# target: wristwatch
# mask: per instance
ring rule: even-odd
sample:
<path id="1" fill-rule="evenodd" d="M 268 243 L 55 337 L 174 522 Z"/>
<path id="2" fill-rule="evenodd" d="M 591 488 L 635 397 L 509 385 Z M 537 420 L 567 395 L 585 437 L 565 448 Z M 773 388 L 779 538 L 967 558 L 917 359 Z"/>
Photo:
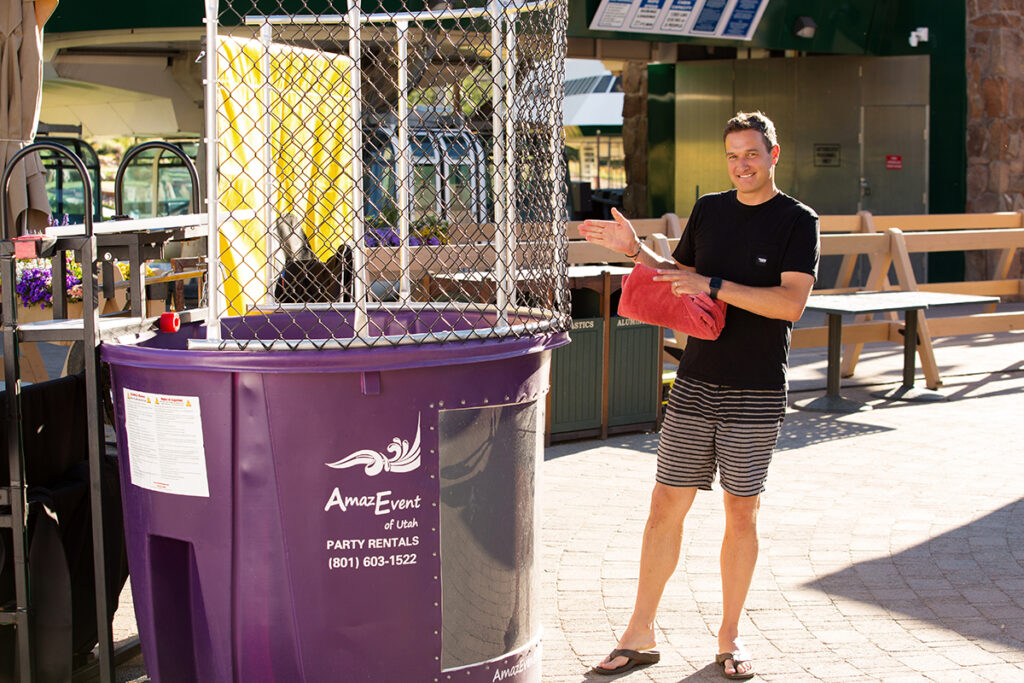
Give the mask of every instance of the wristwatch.
<path id="1" fill-rule="evenodd" d="M 722 285 L 722 279 L 719 277 L 711 277 L 709 284 L 709 295 L 712 300 L 717 300 L 718 294 L 720 289 Z"/>
<path id="2" fill-rule="evenodd" d="M 637 251 L 633 254 L 625 254 L 626 258 L 632 259 L 636 259 L 640 254 L 642 250 L 643 241 L 643 237 L 637 237 Z"/>

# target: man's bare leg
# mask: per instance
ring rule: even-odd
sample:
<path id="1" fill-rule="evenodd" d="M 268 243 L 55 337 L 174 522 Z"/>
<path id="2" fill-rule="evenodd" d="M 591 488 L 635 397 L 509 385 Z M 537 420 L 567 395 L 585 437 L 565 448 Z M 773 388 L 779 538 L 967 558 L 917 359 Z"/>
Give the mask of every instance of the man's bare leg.
<path id="1" fill-rule="evenodd" d="M 694 500 L 697 489 L 666 486 L 657 482 L 652 493 L 650 510 L 643 538 L 636 602 L 629 624 L 618 642 L 617 649 L 645 650 L 655 647 L 654 622 L 658 606 L 666 584 L 677 566 L 680 551 L 684 519 Z M 599 666 L 613 670 L 626 664 L 628 660 L 624 657 L 618 657 L 610 661 L 602 661 Z"/>
<path id="2" fill-rule="evenodd" d="M 724 492 L 726 527 L 720 557 L 723 591 L 723 617 L 718 636 L 719 653 L 730 652 L 739 649 L 738 636 L 738 624 L 750 586 L 758 554 L 757 517 L 759 506 L 759 496 L 741 497 Z M 725 673 L 737 673 L 736 668 L 731 659 L 725 662 Z M 749 671 L 754 665 L 745 661 L 739 668 L 740 674 Z"/>

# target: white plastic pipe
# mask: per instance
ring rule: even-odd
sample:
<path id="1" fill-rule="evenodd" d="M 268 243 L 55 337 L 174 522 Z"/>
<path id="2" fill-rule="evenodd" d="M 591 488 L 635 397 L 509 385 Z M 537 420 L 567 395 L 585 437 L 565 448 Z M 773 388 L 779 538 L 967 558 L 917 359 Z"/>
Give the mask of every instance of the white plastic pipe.
<path id="1" fill-rule="evenodd" d="M 284 258 L 280 250 L 274 227 L 275 201 L 274 192 L 274 165 L 272 140 L 273 134 L 273 123 L 272 108 L 273 96 L 271 47 L 273 38 L 273 26 L 268 22 L 264 22 L 260 29 L 260 40 L 263 48 L 262 67 L 265 80 L 263 86 L 263 119 L 262 123 L 264 140 L 261 152 L 262 167 L 262 210 L 265 235 L 264 246 L 266 259 L 265 272 L 266 291 L 264 299 L 267 304 L 274 304 L 274 283 L 278 275 L 284 268 Z"/>
<path id="2" fill-rule="evenodd" d="M 352 61 L 350 86 L 352 94 L 351 111 L 352 128 L 351 132 L 352 152 L 351 174 L 354 180 L 352 192 L 353 236 L 355 243 L 353 251 L 354 280 L 353 285 L 353 297 L 356 304 L 353 323 L 356 338 L 364 338 L 368 336 L 367 298 L 368 294 L 367 281 L 368 273 L 365 250 L 365 220 L 363 182 L 362 90 L 360 64 L 361 58 L 361 39 L 360 32 L 362 19 L 358 0 L 350 0 L 349 9 L 347 16 L 350 34 L 349 41 L 349 56 Z"/>
<path id="3" fill-rule="evenodd" d="M 207 314 L 206 337 L 212 340 L 221 340 L 219 320 L 221 312 L 220 295 L 219 232 L 218 215 L 219 193 L 218 185 L 219 139 L 217 124 L 218 98 L 217 68 L 218 56 L 217 30 L 219 15 L 219 0 L 206 0 L 206 73 L 205 116 L 207 155 L 207 212 L 208 216 L 207 287 Z"/>
<path id="4" fill-rule="evenodd" d="M 408 21 L 397 21 L 398 83 L 399 98 L 398 103 L 398 192 L 399 236 L 401 241 L 399 254 L 401 274 L 399 290 L 400 298 L 406 302 L 411 296 L 410 250 L 409 237 L 412 211 L 411 202 L 412 190 L 411 165 L 409 108 Z"/>
<path id="5" fill-rule="evenodd" d="M 492 53 L 491 61 L 492 93 L 492 161 L 493 166 L 492 189 L 494 200 L 494 218 L 496 226 L 494 276 L 496 284 L 496 305 L 499 312 L 498 325 L 506 325 L 508 304 L 506 247 L 508 231 L 507 218 L 507 195 L 505 191 L 506 178 L 504 171 L 506 164 L 505 154 L 506 150 L 504 121 L 506 117 L 505 106 L 506 75 L 502 63 L 504 17 L 500 0 L 491 0 L 489 7 L 491 26 L 491 34 L 490 45 Z"/>
<path id="6" fill-rule="evenodd" d="M 517 306 L 517 274 L 516 253 L 518 249 L 516 229 L 518 222 L 518 213 L 516 201 L 517 175 L 516 161 L 517 157 L 515 121 L 519 113 L 516 107 L 516 94 L 517 90 L 516 77 L 518 53 L 516 31 L 517 13 L 505 13 L 505 45 L 506 57 L 504 65 L 505 73 L 504 141 L 505 149 L 505 169 L 507 176 L 505 183 L 505 250 L 508 260 L 504 281 L 501 286 L 505 289 L 508 298 L 507 305 L 511 308 Z"/>

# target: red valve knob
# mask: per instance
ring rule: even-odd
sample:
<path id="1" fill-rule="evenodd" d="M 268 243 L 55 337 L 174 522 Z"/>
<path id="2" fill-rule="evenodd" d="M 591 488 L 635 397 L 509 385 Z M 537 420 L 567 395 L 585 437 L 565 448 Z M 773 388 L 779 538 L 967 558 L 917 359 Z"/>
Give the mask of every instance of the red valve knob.
<path id="1" fill-rule="evenodd" d="M 160 317 L 160 331 L 167 333 L 179 331 L 181 323 L 180 318 L 177 312 L 170 311 L 162 313 Z"/>

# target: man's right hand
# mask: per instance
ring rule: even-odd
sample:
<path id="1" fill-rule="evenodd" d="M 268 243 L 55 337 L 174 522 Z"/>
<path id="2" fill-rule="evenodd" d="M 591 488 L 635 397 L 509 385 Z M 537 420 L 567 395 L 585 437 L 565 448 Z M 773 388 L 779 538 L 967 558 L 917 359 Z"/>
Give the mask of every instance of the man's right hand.
<path id="1" fill-rule="evenodd" d="M 616 252 L 626 255 L 632 255 L 638 251 L 640 243 L 635 230 L 629 221 L 617 209 L 612 208 L 613 221 L 587 219 L 580 225 L 580 232 L 587 241 L 601 245 Z"/>

